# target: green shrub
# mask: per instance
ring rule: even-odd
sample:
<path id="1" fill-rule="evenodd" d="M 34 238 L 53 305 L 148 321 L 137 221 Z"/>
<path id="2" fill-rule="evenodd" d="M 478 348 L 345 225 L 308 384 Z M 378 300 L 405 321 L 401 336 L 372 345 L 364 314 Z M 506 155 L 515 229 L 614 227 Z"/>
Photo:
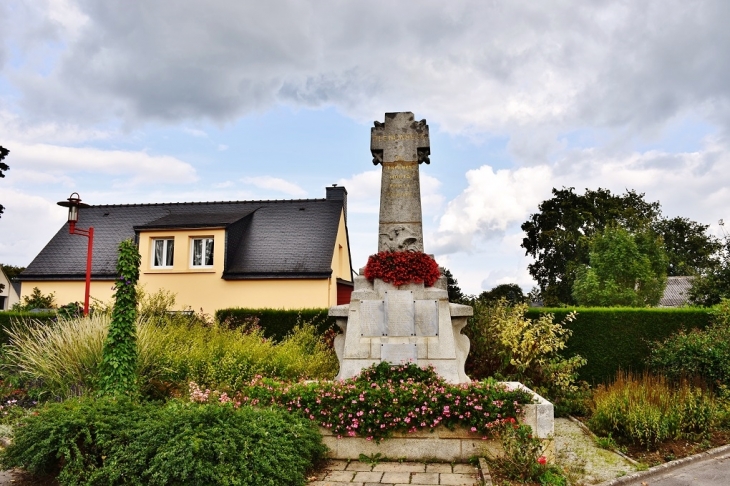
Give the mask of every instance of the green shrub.
<path id="1" fill-rule="evenodd" d="M 22 467 L 35 474 L 58 473 L 59 483 L 66 485 L 96 484 L 183 485 L 217 484 L 236 485 L 305 485 L 306 472 L 325 452 L 319 433 L 313 425 L 304 419 L 280 410 L 184 403 L 173 401 L 165 405 L 137 403 L 124 399 L 90 399 L 86 398 L 46 405 L 34 416 L 27 417 L 17 430 L 13 442 L 2 455 L 2 466 L 7 467 Z"/>
<path id="2" fill-rule="evenodd" d="M 683 377 L 700 377 L 708 384 L 715 386 L 722 385 L 730 386 L 730 301 L 726 300 L 712 312 L 713 324 L 703 330 L 694 329 L 687 333 L 682 331 L 652 346 L 651 354 L 646 362 L 653 371 L 661 373 L 671 379 L 677 381 Z"/>
<path id="3" fill-rule="evenodd" d="M 290 310 L 265 308 L 261 309 L 243 308 L 231 308 L 216 310 L 215 319 L 223 327 L 231 329 L 242 327 L 246 329 L 260 327 L 265 337 L 278 341 L 284 339 L 296 326 L 306 322 L 311 323 L 317 330 L 318 334 L 323 334 L 328 330 L 336 328 L 334 317 L 328 317 L 328 309 L 306 309 Z"/>
<path id="4" fill-rule="evenodd" d="M 558 353 L 564 349 L 572 331 L 565 326 L 576 318 L 574 313 L 564 316 L 562 322 L 554 323 L 552 314 L 541 314 L 536 320 L 524 317 L 529 305 L 523 303 L 510 306 L 504 298 L 496 302 L 472 301 L 474 315 L 464 332 L 470 338 L 471 348 L 466 364 L 467 373 L 474 379 L 493 377 L 504 380 L 520 381 L 554 401 L 558 414 L 571 412 L 576 406 L 569 403 L 574 397 L 580 397 L 583 386 L 576 383 L 577 371 L 586 361 L 580 356 L 565 357 Z"/>
<path id="5" fill-rule="evenodd" d="M 13 305 L 12 311 L 30 311 L 34 309 L 52 309 L 56 308 L 55 293 L 53 292 L 47 295 L 43 294 L 38 287 L 34 287 L 31 294 L 22 297 L 22 303 L 19 302 Z"/>
<path id="6" fill-rule="evenodd" d="M 533 436 L 531 427 L 507 422 L 498 429 L 498 434 L 504 453 L 500 455 L 487 454 L 486 458 L 493 471 L 500 476 L 512 480 L 535 482 L 559 486 L 567 486 L 567 480 L 561 470 L 556 466 L 547 464 L 547 459 L 544 455 L 545 447 L 539 439 Z"/>
<path id="7" fill-rule="evenodd" d="M 214 325 L 206 326 L 182 316 L 166 316 L 160 319 L 137 321 L 136 331 L 139 349 L 137 372 L 144 393 L 158 395 L 186 389 L 190 380 L 206 386 L 234 389 L 249 381 L 258 374 L 292 380 L 304 379 L 333 378 L 338 366 L 336 357 L 311 325 L 304 325 L 278 344 L 264 338 L 260 333 L 246 334 L 240 331 L 224 329 Z M 62 319 L 52 326 L 37 322 L 26 322 L 11 329 L 10 344 L 5 348 L 7 369 L 35 383 L 38 388 L 56 397 L 68 397 L 98 390 L 98 372 L 102 357 L 103 342 L 110 324 L 110 315 L 98 312 L 86 318 Z"/>
<path id="8" fill-rule="evenodd" d="M 712 317 L 707 309 L 694 308 L 532 308 L 527 311 L 527 317 L 536 318 L 543 314 L 553 314 L 556 322 L 563 321 L 568 314 L 577 311 L 579 315 L 565 326 L 573 332 L 561 353 L 565 357 L 580 355 L 588 362 L 578 370 L 578 378 L 593 383 L 606 383 L 614 378 L 619 369 L 640 372 L 646 370 L 646 357 L 649 355 L 654 342 L 663 340 L 681 330 L 687 332 L 693 328 L 704 329 L 710 322 Z"/>
<path id="9" fill-rule="evenodd" d="M 629 373 L 618 375 L 617 379 L 609 386 L 599 386 L 594 392 L 591 405 L 592 413 L 588 425 L 595 434 L 602 436 L 610 436 L 619 441 L 644 445 L 649 449 L 666 440 L 677 439 L 696 439 L 708 436 L 718 422 L 719 410 L 711 394 L 685 381 L 674 387 L 665 377 L 646 374 L 640 377 Z"/>

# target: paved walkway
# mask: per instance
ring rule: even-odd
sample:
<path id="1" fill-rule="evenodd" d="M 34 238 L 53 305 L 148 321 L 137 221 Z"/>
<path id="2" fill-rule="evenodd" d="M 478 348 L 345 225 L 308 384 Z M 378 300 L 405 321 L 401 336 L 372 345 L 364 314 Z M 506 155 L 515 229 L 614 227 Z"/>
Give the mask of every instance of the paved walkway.
<path id="1" fill-rule="evenodd" d="M 623 482 L 613 482 L 622 486 L 726 486 L 730 485 L 730 452 L 691 461 L 681 465 L 663 471 L 659 468 L 648 471 L 644 474 L 638 474 L 634 480 L 630 476 Z"/>
<path id="2" fill-rule="evenodd" d="M 309 483 L 309 486 L 362 486 L 389 485 L 393 486 L 410 485 L 443 485 L 474 486 L 479 484 L 478 475 L 478 468 L 467 464 L 450 464 L 440 463 L 428 464 L 412 462 L 384 462 L 373 465 L 357 461 L 350 462 L 333 460 L 329 462 L 326 468 L 320 474 L 315 481 Z"/>

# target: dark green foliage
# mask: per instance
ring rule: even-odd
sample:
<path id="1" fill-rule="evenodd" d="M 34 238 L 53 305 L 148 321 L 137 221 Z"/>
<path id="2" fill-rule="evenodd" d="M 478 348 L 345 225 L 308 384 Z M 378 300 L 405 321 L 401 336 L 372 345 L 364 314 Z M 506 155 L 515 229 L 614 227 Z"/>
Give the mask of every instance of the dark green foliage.
<path id="1" fill-rule="evenodd" d="M 0 312 L 0 344 L 8 344 L 8 338 L 6 332 L 12 324 L 16 326 L 21 325 L 25 322 L 32 320 L 50 324 L 54 322 L 56 315 L 54 312 L 45 313 L 41 313 L 21 311 L 6 311 L 4 312 Z"/>
<path id="2" fill-rule="evenodd" d="M 725 236 L 720 250 L 716 255 L 716 260 L 713 266 L 701 273 L 693 280 L 691 288 L 689 292 L 689 299 L 692 303 L 704 306 L 712 306 L 720 303 L 722 299 L 730 299 L 730 236 Z"/>
<path id="3" fill-rule="evenodd" d="M 137 307 L 136 284 L 139 278 L 140 253 L 132 240 L 126 240 L 120 243 L 117 267 L 118 278 L 115 284 L 115 302 L 112 314 L 112 319 L 103 350 L 103 357 L 100 369 L 100 383 L 102 392 L 109 395 L 135 393 L 137 385 L 137 378 L 136 374 L 137 362 L 136 329 Z"/>
<path id="4" fill-rule="evenodd" d="M 490 466 L 496 474 L 507 479 L 533 483 L 539 483 L 543 485 L 558 485 L 563 486 L 567 485 L 567 481 L 561 469 L 556 465 L 547 465 L 547 459 L 544 455 L 545 448 L 540 439 L 534 437 L 531 427 L 512 423 L 505 423 L 499 430 L 499 437 L 504 453 L 499 455 L 487 454 L 486 458 Z"/>
<path id="5" fill-rule="evenodd" d="M 52 309 L 56 307 L 55 302 L 55 295 L 53 292 L 47 295 L 43 294 L 38 287 L 34 287 L 30 295 L 23 296 L 23 304 L 18 303 L 13 306 L 13 310 L 24 311 L 29 311 L 35 309 Z"/>
<path id="6" fill-rule="evenodd" d="M 714 236 L 706 234 L 710 225 L 704 225 L 679 216 L 672 219 L 663 219 L 651 224 L 654 231 L 662 237 L 668 258 L 667 275 L 672 276 L 683 276 L 694 275 L 702 273 L 714 264 L 713 260 L 716 252 L 720 250 L 721 244 Z"/>
<path id="7" fill-rule="evenodd" d="M 570 304 L 574 303 L 572 292 L 576 269 L 589 263 L 589 242 L 593 234 L 611 224 L 632 230 L 645 226 L 659 217 L 660 207 L 658 202 L 649 203 L 644 200 L 644 194 L 638 194 L 634 191 L 628 191 L 623 195 L 612 195 L 609 190 L 600 188 L 596 191 L 588 190 L 582 195 L 576 194 L 572 188 L 552 189 L 553 197 L 541 203 L 538 207 L 538 212 L 532 215 L 521 227 L 526 234 L 521 245 L 529 256 L 535 257 L 535 262 L 528 266 L 529 272 L 539 285 L 546 305 Z"/>
<path id="8" fill-rule="evenodd" d="M 235 408 L 231 405 L 183 403 L 175 400 L 165 405 L 137 403 L 121 398 L 75 399 L 45 406 L 37 416 L 28 416 L 16 431 L 13 444 L 3 453 L 3 467 L 22 467 L 34 473 L 59 473 L 59 482 L 64 485 L 128 484 L 141 485 L 198 485 L 209 484 L 232 485 L 305 485 L 306 470 L 323 455 L 325 450 L 315 426 L 307 420 L 277 409 Z"/>
<path id="9" fill-rule="evenodd" d="M 689 332 L 680 331 L 660 343 L 654 343 L 647 363 L 652 370 L 662 374 L 674 381 L 678 381 L 684 377 L 700 377 L 709 385 L 723 385 L 730 386 L 730 300 L 726 300 L 718 308 L 713 315 L 713 324 L 702 330 L 694 329 Z"/>
<path id="10" fill-rule="evenodd" d="M 17 266 L 0 264 L 0 266 L 8 278 L 8 279 L 12 280 L 16 278 L 21 272 L 25 270 L 25 267 L 21 267 Z"/>
<path id="11" fill-rule="evenodd" d="M 443 267 L 442 275 L 447 278 L 447 289 L 449 301 L 455 303 L 461 303 L 466 299 L 466 295 L 462 291 L 459 286 L 457 281 L 449 270 Z"/>
<path id="12" fill-rule="evenodd" d="M 501 284 L 488 291 L 483 291 L 478 297 L 479 300 L 486 302 L 495 302 L 503 298 L 511 305 L 523 303 L 527 301 L 527 297 L 520 286 L 516 284 Z"/>
<path id="13" fill-rule="evenodd" d="M 246 330 L 253 328 L 260 327 L 265 337 L 279 342 L 286 336 L 291 333 L 296 326 L 308 322 L 315 326 L 319 334 L 323 334 L 331 329 L 335 329 L 335 319 L 327 315 L 328 309 L 305 309 L 291 310 L 264 308 L 260 309 L 244 308 L 230 308 L 217 310 L 214 317 L 224 328 L 235 329 L 242 328 Z"/>
<path id="14" fill-rule="evenodd" d="M 574 332 L 567 342 L 566 348 L 561 353 L 565 356 L 581 355 L 588 363 L 578 370 L 578 377 L 591 383 L 604 383 L 613 379 L 619 369 L 638 372 L 646 368 L 646 359 L 656 341 L 661 341 L 681 330 L 687 332 L 694 328 L 704 329 L 710 323 L 711 315 L 708 310 L 696 308 L 646 308 L 642 309 L 630 308 L 531 308 L 526 315 L 531 318 L 537 318 L 540 314 L 553 313 L 555 322 L 562 321 L 570 312 L 578 311 L 578 317 L 566 326 Z"/>

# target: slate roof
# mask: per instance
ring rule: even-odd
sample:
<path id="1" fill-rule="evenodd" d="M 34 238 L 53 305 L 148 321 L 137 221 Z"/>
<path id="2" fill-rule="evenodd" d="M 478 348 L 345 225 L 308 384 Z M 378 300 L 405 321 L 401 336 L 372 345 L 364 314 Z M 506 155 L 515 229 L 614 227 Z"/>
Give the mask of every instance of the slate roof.
<path id="1" fill-rule="evenodd" d="M 667 284 L 663 295 L 659 303 L 659 307 L 679 307 L 686 304 L 688 301 L 688 291 L 691 286 L 693 277 L 689 276 L 671 276 L 667 278 Z"/>
<path id="2" fill-rule="evenodd" d="M 327 188 L 327 199 L 146 204 L 92 206 L 81 210 L 78 226 L 82 228 L 94 227 L 95 234 L 93 252 L 92 280 L 114 280 L 118 245 L 123 239 L 136 238 L 139 230 L 183 228 L 226 227 L 226 247 L 223 279 L 281 278 L 327 278 L 332 274 L 331 265 L 341 212 L 346 205 L 345 187 Z M 67 222 L 21 274 L 18 280 L 81 280 L 85 279 L 86 249 L 86 238 L 69 234 Z"/>

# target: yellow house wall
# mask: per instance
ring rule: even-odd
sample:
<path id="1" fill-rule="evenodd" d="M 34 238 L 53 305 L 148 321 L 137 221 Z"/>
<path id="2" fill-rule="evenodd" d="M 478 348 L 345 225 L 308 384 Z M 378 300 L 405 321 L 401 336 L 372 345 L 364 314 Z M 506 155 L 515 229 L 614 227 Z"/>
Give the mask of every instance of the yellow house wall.
<path id="1" fill-rule="evenodd" d="M 79 302 L 83 303 L 85 294 L 85 281 L 22 281 L 21 286 L 21 303 L 23 302 L 22 298 L 31 294 L 36 286 L 44 296 L 53 292 L 56 305 L 61 306 L 73 302 Z M 90 303 L 93 305 L 95 298 L 104 303 L 112 303 L 113 291 L 114 281 L 92 281 L 90 288 Z"/>
<path id="2" fill-rule="evenodd" d="M 140 233 L 139 248 L 141 259 L 139 282 L 148 294 L 163 289 L 176 294 L 177 307 L 181 310 L 187 308 L 211 314 L 219 309 L 228 307 L 279 308 L 289 309 L 308 308 L 326 308 L 337 304 L 336 278 L 351 281 L 351 273 L 345 223 L 344 212 L 341 216 L 332 261 L 332 277 L 324 279 L 288 279 L 222 280 L 225 252 L 225 232 L 224 228 L 212 229 L 179 229 L 163 231 L 147 231 Z M 36 286 L 45 294 L 55 291 L 56 303 L 60 305 L 75 301 L 84 301 L 84 281 L 63 282 L 55 281 L 25 281 L 22 285 L 22 295 L 29 295 Z M 192 268 L 190 263 L 191 241 L 195 237 L 214 237 L 214 266 L 206 269 Z M 175 238 L 173 267 L 169 269 L 153 268 L 152 241 L 157 238 Z M 110 302 L 113 296 L 113 281 L 96 282 L 92 281 L 91 296 L 105 302 Z"/>

